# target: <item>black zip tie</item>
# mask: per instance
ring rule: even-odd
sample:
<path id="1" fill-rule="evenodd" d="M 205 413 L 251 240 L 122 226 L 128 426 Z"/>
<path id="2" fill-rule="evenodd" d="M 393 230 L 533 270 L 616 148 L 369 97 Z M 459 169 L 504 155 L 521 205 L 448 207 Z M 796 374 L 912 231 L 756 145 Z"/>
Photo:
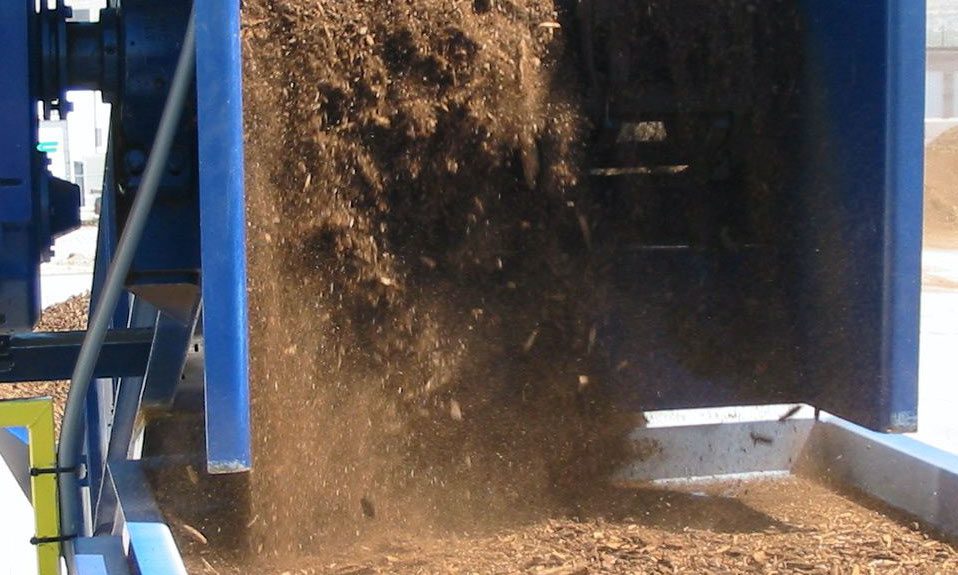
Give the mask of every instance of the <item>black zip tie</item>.
<path id="1" fill-rule="evenodd" d="M 78 535 L 73 534 L 71 535 L 60 536 L 52 537 L 31 537 L 30 542 L 33 545 L 37 545 L 53 543 L 59 543 L 76 539 Z"/>
<path id="2" fill-rule="evenodd" d="M 65 468 L 63 467 L 41 468 L 32 467 L 30 470 L 30 476 L 35 477 L 43 475 L 56 474 L 76 473 L 80 469 L 79 466 Z"/>

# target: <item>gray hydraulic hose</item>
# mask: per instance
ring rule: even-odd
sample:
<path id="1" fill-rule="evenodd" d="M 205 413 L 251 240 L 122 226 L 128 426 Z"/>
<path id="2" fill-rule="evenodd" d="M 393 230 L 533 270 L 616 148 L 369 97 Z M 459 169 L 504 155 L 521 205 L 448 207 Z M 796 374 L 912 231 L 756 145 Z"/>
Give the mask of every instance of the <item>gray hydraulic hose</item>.
<path id="1" fill-rule="evenodd" d="M 194 15 L 191 13 L 174 76 L 143 176 L 97 302 L 73 372 L 61 432 L 57 457 L 57 468 L 64 470 L 77 468 L 81 458 L 84 434 L 84 404 L 97 360 L 128 273 L 146 224 L 168 161 L 169 154 L 181 120 L 183 110 L 194 78 L 195 50 Z M 59 473 L 60 523 L 62 536 L 83 535 L 78 515 L 80 508 L 77 472 Z M 62 547 L 68 564 L 72 563 L 72 543 L 68 539 Z"/>

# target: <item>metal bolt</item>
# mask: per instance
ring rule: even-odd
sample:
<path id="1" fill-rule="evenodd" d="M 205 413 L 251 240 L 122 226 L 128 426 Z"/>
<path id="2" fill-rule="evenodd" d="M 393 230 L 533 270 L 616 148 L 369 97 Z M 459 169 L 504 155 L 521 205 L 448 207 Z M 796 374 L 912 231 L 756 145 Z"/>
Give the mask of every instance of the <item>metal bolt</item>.
<path id="1" fill-rule="evenodd" d="M 132 149 L 126 153 L 124 159 L 126 168 L 129 173 L 135 175 L 141 174 L 145 168 L 147 160 L 146 154 L 142 150 L 136 149 Z"/>

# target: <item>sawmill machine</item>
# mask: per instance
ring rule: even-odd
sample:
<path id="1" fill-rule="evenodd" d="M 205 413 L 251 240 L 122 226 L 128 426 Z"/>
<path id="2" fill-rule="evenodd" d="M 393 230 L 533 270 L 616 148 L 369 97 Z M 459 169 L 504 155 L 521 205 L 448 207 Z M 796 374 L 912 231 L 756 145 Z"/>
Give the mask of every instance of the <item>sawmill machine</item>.
<path id="1" fill-rule="evenodd" d="M 0 404 L 0 451 L 31 494 L 38 515 L 35 538 L 41 573 L 54 573 L 62 563 L 73 573 L 186 573 L 179 552 L 154 496 L 147 472 L 184 457 L 202 460 L 209 476 L 237 477 L 252 469 L 244 191 L 243 106 L 239 0 L 110 0 L 94 22 L 75 21 L 62 1 L 4 0 L 0 5 L 1 78 L 0 99 L 0 382 L 72 380 L 56 451 L 49 409 L 30 401 Z M 814 469 L 912 514 L 949 534 L 958 534 L 958 462 L 899 434 L 916 430 L 921 246 L 925 5 L 921 0 L 793 0 L 803 19 L 800 114 L 787 119 L 794 134 L 781 236 L 747 237 L 734 214 L 749 208 L 724 191 L 735 187 L 744 148 L 735 144 L 746 101 L 685 100 L 680 107 L 666 77 L 643 90 L 614 78 L 619 64 L 596 49 L 584 52 L 591 82 L 603 83 L 606 105 L 595 111 L 598 148 L 607 152 L 591 175 L 611 189 L 637 178 L 662 180 L 652 219 L 664 223 L 620 267 L 625 281 L 641 276 L 647 333 L 641 333 L 642 410 L 803 403 L 827 415 L 780 425 L 760 422 L 636 430 L 665 446 L 660 455 L 622 470 L 626 479 L 641 480 Z M 37 138 L 39 118 L 64 118 L 71 112 L 68 91 L 97 90 L 112 107 L 88 329 L 81 332 L 33 333 L 40 309 L 40 269 L 57 237 L 79 226 L 79 189 L 50 175 Z M 690 363 L 669 323 L 690 308 L 701 332 L 723 341 L 722 364 Z M 204 432 L 195 452 L 174 454 L 144 448 L 143 434 L 163 435 L 167 417 L 192 418 Z M 707 166 L 681 156 L 692 140 L 668 141 L 677 114 L 691 110 Z M 787 354 L 754 343 L 788 330 L 796 343 Z M 770 289 L 760 272 L 784 257 L 790 274 Z M 644 126 L 659 136 L 618 139 L 625 126 Z M 746 452 L 732 448 L 750 437 L 770 437 Z M 691 213 L 675 193 L 709 208 Z M 636 382 L 616 381 L 626 402 Z M 782 313 L 744 313 L 744 305 Z M 725 328 L 744 317 L 749 330 Z"/>

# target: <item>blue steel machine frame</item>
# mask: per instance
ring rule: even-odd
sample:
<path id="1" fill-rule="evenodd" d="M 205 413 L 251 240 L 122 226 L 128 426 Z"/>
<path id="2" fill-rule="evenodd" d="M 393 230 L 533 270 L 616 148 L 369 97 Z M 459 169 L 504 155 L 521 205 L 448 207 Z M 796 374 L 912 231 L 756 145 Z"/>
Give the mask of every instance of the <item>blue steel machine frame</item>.
<path id="1" fill-rule="evenodd" d="M 33 0 L 8 0 L 0 3 L 0 76 L 8 80 L 0 94 L 0 370 L 0 382 L 74 378 L 73 418 L 81 434 L 76 453 L 61 438 L 61 467 L 64 550 L 71 570 L 82 573 L 185 573 L 177 548 L 150 494 L 138 453 L 139 415 L 181 409 L 174 399 L 185 384 L 201 383 L 208 472 L 218 475 L 251 469 L 241 49 L 239 0 L 174 0 L 110 0 L 97 23 L 69 22 L 69 10 L 59 5 L 35 12 Z M 645 397 L 645 410 L 802 401 L 880 433 L 913 431 L 917 424 L 917 365 L 922 207 L 924 3 L 918 0 L 886 0 L 863 5 L 853 0 L 800 0 L 807 21 L 805 43 L 810 100 L 805 105 L 803 179 L 794 184 L 797 243 L 795 297 L 805 344 L 803 373 L 787 391 L 740 397 L 716 382 L 701 378 L 663 386 L 655 397 Z M 37 144 L 37 103 L 48 113 L 68 114 L 67 89 L 98 89 L 114 107 L 92 291 L 93 308 L 104 307 L 110 324 L 98 344 L 86 333 L 31 334 L 39 309 L 39 266 L 56 236 L 79 225 L 77 187 L 50 177 Z M 183 51 L 195 39 L 195 77 L 157 176 L 156 193 L 128 268 L 119 269 L 124 289 L 114 304 L 109 297 L 111 263 L 116 261 L 161 139 L 156 136 Z M 838 441 L 889 445 L 888 461 L 928 461 L 951 502 L 958 502 L 955 461 L 837 420 L 812 434 L 819 452 Z M 632 479 L 660 479 L 683 467 L 673 461 L 671 471 L 633 471 Z M 677 442 L 702 430 L 680 430 L 658 440 Z M 958 533 L 954 518 L 939 514 L 937 524 Z M 75 367 L 93 346 L 88 373 Z M 705 475 L 756 469 L 743 469 L 700 469 Z M 876 494 L 908 509 L 897 495 Z"/>
<path id="2" fill-rule="evenodd" d="M 203 376 L 208 468 L 211 473 L 241 472 L 250 469 L 243 173 L 241 66 L 239 50 L 239 2 L 199 2 L 195 8 L 196 78 L 161 177 L 159 190 L 125 281 L 127 288 L 117 302 L 82 405 L 82 465 L 60 472 L 80 479 L 75 488 L 86 494 L 75 525 L 64 524 L 64 548 L 73 547 L 67 562 L 82 573 L 119 569 L 114 551 L 130 557 L 141 573 L 183 571 L 171 537 L 151 499 L 140 467 L 126 464 L 136 437 L 136 415 L 146 409 L 170 409 L 189 351 L 201 343 L 209 351 Z M 0 5 L 0 40 L 7 55 L 0 67 L 3 77 L 17 80 L 0 92 L 0 125 L 7 136 L 0 147 L 0 314 L 0 381 L 70 379 L 85 334 L 30 334 L 39 312 L 39 268 L 55 237 L 80 225 L 78 188 L 51 178 L 37 149 L 37 102 L 44 102 L 44 113 L 68 114 L 67 90 L 97 88 L 114 107 L 90 306 L 97 306 L 146 165 L 186 32 L 191 2 L 158 3 L 133 0 L 110 1 L 97 23 L 69 22 L 70 10 L 59 5 L 35 12 L 33 2 L 5 2 Z M 120 535 L 128 536 L 129 548 L 119 549 Z"/>

